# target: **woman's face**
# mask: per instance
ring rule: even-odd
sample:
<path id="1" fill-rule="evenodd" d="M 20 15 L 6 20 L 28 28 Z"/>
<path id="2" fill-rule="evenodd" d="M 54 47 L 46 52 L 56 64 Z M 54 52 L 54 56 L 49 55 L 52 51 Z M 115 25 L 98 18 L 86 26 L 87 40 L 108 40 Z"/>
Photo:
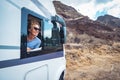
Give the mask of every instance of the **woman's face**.
<path id="1" fill-rule="evenodd" d="M 34 26 L 33 24 L 29 30 L 30 34 L 35 35 L 33 36 L 37 36 L 39 34 L 40 30 L 40 28 L 38 24 L 34 24 Z"/>

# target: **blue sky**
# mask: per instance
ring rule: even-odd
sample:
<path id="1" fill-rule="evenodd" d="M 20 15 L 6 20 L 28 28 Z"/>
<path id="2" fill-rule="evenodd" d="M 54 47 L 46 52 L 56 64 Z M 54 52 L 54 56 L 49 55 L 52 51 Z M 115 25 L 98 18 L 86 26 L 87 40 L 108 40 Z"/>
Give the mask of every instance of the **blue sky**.
<path id="1" fill-rule="evenodd" d="M 89 17 L 91 19 L 96 20 L 98 16 L 102 16 L 106 14 L 113 15 L 111 16 L 119 17 L 120 19 L 120 0 L 57 0 L 60 1 L 65 4 L 73 7 L 79 12 L 84 15 Z"/>

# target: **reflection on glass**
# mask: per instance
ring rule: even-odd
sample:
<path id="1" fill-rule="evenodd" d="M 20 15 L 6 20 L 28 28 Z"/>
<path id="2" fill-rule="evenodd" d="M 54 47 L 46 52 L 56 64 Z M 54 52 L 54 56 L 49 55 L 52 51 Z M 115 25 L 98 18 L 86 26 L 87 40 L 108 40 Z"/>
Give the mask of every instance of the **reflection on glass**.
<path id="1" fill-rule="evenodd" d="M 60 31 L 56 23 L 56 22 L 47 23 L 47 21 L 44 27 L 44 46 L 45 48 L 56 49 L 57 47 L 57 49 L 61 47 L 60 40 Z"/>

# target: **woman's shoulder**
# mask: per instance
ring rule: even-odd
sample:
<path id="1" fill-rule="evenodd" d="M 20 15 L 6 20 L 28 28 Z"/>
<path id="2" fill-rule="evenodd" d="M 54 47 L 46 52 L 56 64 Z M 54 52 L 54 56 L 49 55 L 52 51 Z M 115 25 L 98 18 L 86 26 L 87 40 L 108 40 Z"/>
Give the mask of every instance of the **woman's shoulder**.
<path id="1" fill-rule="evenodd" d="M 41 40 L 37 37 L 35 38 L 36 40 L 41 42 Z"/>

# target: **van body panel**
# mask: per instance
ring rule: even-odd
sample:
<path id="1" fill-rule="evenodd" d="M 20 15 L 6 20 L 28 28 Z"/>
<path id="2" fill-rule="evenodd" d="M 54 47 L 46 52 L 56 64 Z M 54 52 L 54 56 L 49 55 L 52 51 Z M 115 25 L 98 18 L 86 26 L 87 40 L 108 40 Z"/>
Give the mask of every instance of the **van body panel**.
<path id="1" fill-rule="evenodd" d="M 44 49 L 44 46 L 42 47 L 43 51 L 34 51 L 30 54 L 26 52 L 24 52 L 26 48 L 21 46 L 22 44 L 22 34 L 26 33 L 25 34 L 25 41 L 23 38 L 23 42 L 26 41 L 27 31 L 27 23 L 28 17 L 26 11 L 27 11 L 31 12 L 28 14 L 33 14 L 33 16 L 41 20 L 42 29 L 41 27 L 42 33 L 41 31 L 42 38 L 48 38 L 48 42 L 53 43 L 57 43 L 49 40 L 58 40 L 51 36 L 54 35 L 56 38 L 56 34 L 52 34 L 53 26 L 52 21 L 49 17 L 44 14 L 43 10 L 39 9 L 38 6 L 40 5 L 36 5 L 33 1 L 38 1 L 43 5 L 41 8 L 44 6 L 51 14 L 51 17 L 56 15 L 56 13 L 53 3 L 52 5 L 52 0 L 0 0 L 0 11 L 1 9 L 0 16 L 0 80 L 58 80 L 60 76 L 60 74 L 66 69 L 65 63 L 66 65 L 65 57 L 63 49 L 59 49 L 59 47 L 55 47 L 55 50 L 53 47 L 49 49 Z M 43 40 L 44 43 L 42 44 L 50 46 L 52 44 L 47 44 L 47 40 Z M 24 57 L 20 56 L 22 55 L 26 54 L 26 56 Z M 22 48 L 24 49 L 22 53 Z M 37 55 L 33 55 L 36 53 L 37 53 Z M 26 10 L 25 12 L 23 11 Z M 46 37 L 49 36 L 51 37 Z M 35 16 L 34 14 L 35 12 Z M 47 32 L 48 30 L 48 34 Z"/>
<path id="2" fill-rule="evenodd" d="M 32 76 L 33 78 L 32 79 L 34 79 L 35 78 L 35 80 L 43 80 L 43 77 L 46 80 L 47 77 L 47 80 L 57 80 L 59 78 L 60 75 L 57 75 L 60 74 L 60 72 L 62 72 L 61 70 L 65 69 L 65 65 L 64 65 L 65 64 L 65 61 L 64 62 L 60 60 L 64 60 L 61 56 L 60 58 L 54 58 L 54 59 L 50 59 L 50 60 L 43 60 L 43 61 L 33 62 L 33 63 L 27 63 L 28 64 L 16 65 L 16 66 L 6 67 L 6 68 L 2 68 L 0 69 L 0 80 L 25 80 L 25 79 L 28 80 L 29 79 L 29 76 L 31 78 L 30 76 L 31 74 L 38 75 L 38 74 L 41 74 L 42 76 L 39 77 L 39 79 L 36 79 L 36 76 Z M 64 65 L 64 67 L 62 69 L 59 70 L 60 67 Z M 57 61 L 57 65 L 55 65 Z M 46 75 L 42 75 L 42 73 Z M 60 71 L 59 74 L 58 71 Z M 38 71 L 36 71 L 37 69 Z M 31 71 L 33 71 L 33 73 Z M 42 71 L 41 73 L 40 71 Z M 42 70 L 42 69 L 44 69 Z M 35 70 L 35 72 L 34 71 Z M 60 61 L 61 61 L 61 62 Z M 41 66 L 42 66 L 42 67 Z M 38 73 L 37 72 L 38 72 Z M 35 73 L 35 74 L 34 74 Z M 36 73 L 37 73 L 37 74 Z M 38 77 L 38 76 L 37 76 Z M 40 78 L 41 77 L 41 78 Z"/>

